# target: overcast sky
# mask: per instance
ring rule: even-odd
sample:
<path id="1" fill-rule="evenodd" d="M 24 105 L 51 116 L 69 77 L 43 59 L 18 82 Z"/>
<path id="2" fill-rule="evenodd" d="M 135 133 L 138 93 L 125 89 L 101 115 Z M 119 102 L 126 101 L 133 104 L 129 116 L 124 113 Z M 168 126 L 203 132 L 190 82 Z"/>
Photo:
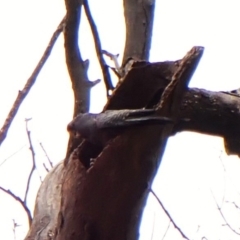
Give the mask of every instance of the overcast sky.
<path id="1" fill-rule="evenodd" d="M 235 156 L 227 157 L 224 151 L 222 138 L 184 132 L 173 137 L 169 140 L 163 162 L 154 183 L 153 188 L 178 225 L 190 239 L 200 239 L 204 236 L 208 239 L 235 239 L 239 237 L 224 225 L 211 193 L 213 193 L 219 205 L 223 206 L 223 211 L 231 226 L 238 230 L 240 226 L 239 212 L 230 204 L 224 201 L 233 201 L 240 205 L 239 198 L 240 189 L 239 184 L 240 160 Z M 150 61 L 176 60 L 183 57 L 187 51 L 197 44 L 205 47 L 205 51 L 201 61 L 191 81 L 190 86 L 214 91 L 235 89 L 240 87 L 239 59 L 240 51 L 240 36 L 239 32 L 240 18 L 239 1 L 235 0 L 158 0 L 156 4 L 154 26 Z M 64 158 L 68 139 L 66 128 L 67 123 L 71 120 L 73 109 L 73 99 L 70 81 L 65 64 L 62 34 L 57 42 L 49 59 L 40 74 L 35 85 L 21 107 L 19 112 L 12 125 L 7 138 L 0 148 L 0 185 L 11 190 L 16 194 L 23 197 L 27 178 L 31 165 L 31 155 L 29 151 L 24 118 L 32 117 L 30 124 L 38 166 L 39 173 L 43 178 L 45 174 L 42 164 L 46 159 L 39 145 L 41 141 L 55 165 Z M 0 1 L 0 25 L 1 29 L 0 48 L 0 123 L 1 127 L 18 92 L 22 88 L 36 65 L 48 43 L 50 37 L 65 14 L 64 1 L 50 0 L 13 0 L 11 1 Z M 113 1 L 109 0 L 96 1 L 90 0 L 90 5 L 95 20 L 98 26 L 103 48 L 110 52 L 122 54 L 125 40 L 125 29 L 123 15 L 122 1 L 118 0 Z M 25 236 L 27 229 L 27 219 L 20 205 L 0 191 L 0 239 L 14 239 L 12 228 L 12 219 L 22 226 L 17 229 L 17 239 L 21 239 Z M 141 234 L 141 239 L 162 239 L 169 223 L 168 219 L 155 199 L 151 196 L 145 212 Z M 94 80 L 102 77 L 95 55 L 92 38 L 84 13 L 81 23 L 79 44 L 83 58 L 90 60 L 89 79 Z M 93 88 L 91 102 L 91 112 L 100 112 L 106 101 L 103 83 Z M 32 210 L 34 206 L 35 196 L 40 184 L 37 172 L 32 183 L 28 204 Z M 182 239 L 177 230 L 171 225 L 164 239 L 175 240 Z"/>

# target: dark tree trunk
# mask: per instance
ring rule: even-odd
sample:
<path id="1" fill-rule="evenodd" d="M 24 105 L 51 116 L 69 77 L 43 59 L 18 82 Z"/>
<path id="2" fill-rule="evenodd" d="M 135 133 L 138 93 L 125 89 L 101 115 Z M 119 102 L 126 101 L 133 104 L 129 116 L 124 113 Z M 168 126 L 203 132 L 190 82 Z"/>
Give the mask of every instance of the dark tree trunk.
<path id="1" fill-rule="evenodd" d="M 238 132 L 238 107 L 239 98 L 223 93 L 210 92 L 205 90 L 193 89 L 184 92 L 185 85 L 190 78 L 198 61 L 189 66 L 184 62 L 187 67 L 183 71 L 179 71 L 182 61 L 157 63 L 153 64 L 142 61 L 134 63 L 131 69 L 109 99 L 104 110 L 117 109 L 131 109 L 159 107 L 159 102 L 163 103 L 164 108 L 159 108 L 159 113 L 172 117 L 176 123 L 164 126 L 156 125 L 132 128 L 124 131 L 118 136 L 104 149 L 77 138 L 71 137 L 69 141 L 67 156 L 63 163 L 58 164 L 46 178 L 41 186 L 37 197 L 33 222 L 28 234 L 25 239 L 92 240 L 90 239 L 107 240 L 137 239 L 139 226 L 149 190 L 153 179 L 160 164 L 167 140 L 170 135 L 180 131 L 188 130 L 226 137 L 232 147 L 228 149 L 230 153 L 238 149 L 237 144 L 234 140 Z M 78 45 L 78 32 L 82 1 L 66 0 L 67 13 L 66 18 L 65 39 L 66 59 L 75 97 L 74 116 L 89 109 L 89 98 L 92 85 L 87 76 L 87 62 L 82 60 Z M 126 42 L 123 61 L 130 57 L 146 60 L 148 59 L 151 41 L 154 6 L 154 1 L 140 1 L 124 0 L 124 4 L 126 24 Z M 183 85 L 167 85 L 176 79 L 184 80 Z M 169 94 L 164 93 L 166 86 L 171 89 Z M 95 159 L 94 166 L 90 167 L 91 159 Z"/>

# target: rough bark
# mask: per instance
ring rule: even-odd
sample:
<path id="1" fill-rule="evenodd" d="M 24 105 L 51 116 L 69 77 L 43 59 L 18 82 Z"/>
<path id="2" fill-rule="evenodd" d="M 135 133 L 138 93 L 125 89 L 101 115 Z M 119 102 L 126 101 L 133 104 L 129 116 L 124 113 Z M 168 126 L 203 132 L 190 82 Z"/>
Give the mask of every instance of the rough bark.
<path id="1" fill-rule="evenodd" d="M 238 134 L 238 97 L 232 97 L 222 93 L 217 93 L 196 89 L 190 89 L 185 95 L 180 110 L 179 117 L 190 121 L 182 121 L 166 130 L 158 126 L 150 126 L 142 128 L 137 127 L 124 132 L 118 137 L 104 150 L 85 142 L 80 145 L 81 140 L 70 137 L 67 156 L 64 162 L 55 167 L 45 180 L 39 191 L 36 203 L 33 222 L 26 239 L 137 239 L 139 225 L 149 186 L 158 167 L 164 150 L 167 136 L 176 132 L 186 130 L 201 132 L 225 137 L 229 139 L 235 139 Z M 154 106 L 159 103 L 164 89 L 170 81 L 173 74 L 177 69 L 179 61 L 152 64 L 145 62 L 137 62 L 107 103 L 105 109 L 122 109 L 127 108 L 131 109 Z M 91 84 L 87 77 L 88 61 L 83 62 L 78 46 L 78 32 L 82 1 L 72 0 L 66 0 L 67 14 L 66 18 L 65 39 L 66 59 L 73 88 L 75 99 L 74 116 L 80 112 L 87 112 L 89 108 L 89 99 Z M 144 60 L 148 60 L 152 32 L 154 1 L 141 0 L 141 1 L 124 0 L 126 27 L 126 41 L 123 62 L 132 57 Z M 90 168 L 90 162 L 92 158 L 97 158 L 93 168 Z"/>
<path id="2" fill-rule="evenodd" d="M 31 236 L 39 236 L 39 239 L 80 239 L 137 239 L 139 226 L 143 209 L 151 182 L 161 160 L 167 139 L 173 126 L 168 127 L 156 126 L 150 126 L 142 128 L 136 127 L 126 131 L 112 141 L 110 145 L 103 149 L 99 149 L 85 141 L 76 149 L 69 159 L 65 160 L 60 177 L 62 180 L 61 184 L 56 183 L 56 186 L 60 186 L 60 197 L 56 197 L 55 202 L 47 201 L 47 208 L 53 209 L 56 213 L 50 215 L 46 210 L 39 213 L 39 204 L 36 205 L 34 220 L 33 224 L 27 239 L 31 239 Z M 158 64 L 142 63 L 132 70 L 110 99 L 106 109 L 114 108 L 114 104 L 119 109 L 127 107 L 140 108 L 149 105 L 153 105 L 152 98 L 163 86 L 178 68 L 178 62 L 167 62 Z M 144 92 L 144 95 L 132 94 L 135 89 L 136 84 L 139 84 L 139 79 L 142 84 L 139 88 L 143 88 L 139 92 Z M 41 188 L 39 193 L 44 193 L 46 190 L 47 183 L 45 182 Z M 93 167 L 89 168 L 90 160 L 97 157 Z M 151 86 L 149 87 L 148 73 L 153 73 L 151 80 Z M 39 226 L 42 219 L 46 220 L 43 224 Z M 50 181 L 52 186 L 55 186 L 54 181 Z M 49 215 L 51 219 L 45 219 Z M 142 91 L 147 88 L 149 91 Z M 167 104 L 172 101 L 169 99 Z M 178 105 L 181 102 L 176 101 Z"/>

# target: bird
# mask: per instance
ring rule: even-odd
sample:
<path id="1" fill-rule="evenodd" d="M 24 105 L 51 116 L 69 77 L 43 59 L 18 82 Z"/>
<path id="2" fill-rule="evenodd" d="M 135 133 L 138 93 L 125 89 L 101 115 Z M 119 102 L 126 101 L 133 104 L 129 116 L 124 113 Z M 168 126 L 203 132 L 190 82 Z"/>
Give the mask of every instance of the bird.
<path id="1" fill-rule="evenodd" d="M 115 137 L 125 129 L 135 126 L 140 125 L 158 124 L 162 124 L 173 123 L 173 120 L 167 117 L 158 116 L 155 109 L 136 109 L 134 110 L 124 109 L 122 110 L 108 110 L 104 112 L 98 114 L 88 113 L 81 113 L 78 115 L 68 124 L 67 129 L 69 132 L 81 137 L 94 144 L 99 145 L 104 147 L 109 141 L 111 139 Z"/>

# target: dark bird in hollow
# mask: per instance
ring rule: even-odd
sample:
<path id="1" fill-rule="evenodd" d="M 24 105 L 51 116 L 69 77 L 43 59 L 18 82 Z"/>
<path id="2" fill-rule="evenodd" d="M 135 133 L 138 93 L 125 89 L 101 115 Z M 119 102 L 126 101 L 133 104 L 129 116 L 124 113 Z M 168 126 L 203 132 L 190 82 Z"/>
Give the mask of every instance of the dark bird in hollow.
<path id="1" fill-rule="evenodd" d="M 156 114 L 156 109 L 145 109 L 129 110 L 123 109 L 125 110 L 109 110 L 99 114 L 85 113 L 77 115 L 67 126 L 67 130 L 72 133 L 79 135 L 90 142 L 94 144 L 100 145 L 104 146 L 111 138 L 115 137 L 125 129 L 133 126 L 140 125 L 159 124 L 174 123 L 170 118 L 158 116 Z"/>

